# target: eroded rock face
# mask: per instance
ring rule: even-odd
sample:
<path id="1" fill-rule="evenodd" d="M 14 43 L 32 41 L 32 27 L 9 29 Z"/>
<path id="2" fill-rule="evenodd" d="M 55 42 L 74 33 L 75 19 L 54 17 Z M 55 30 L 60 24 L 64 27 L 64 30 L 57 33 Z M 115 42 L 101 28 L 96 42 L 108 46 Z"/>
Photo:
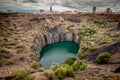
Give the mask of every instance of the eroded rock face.
<path id="1" fill-rule="evenodd" d="M 117 26 L 117 29 L 120 30 L 120 21 Z"/>
<path id="2" fill-rule="evenodd" d="M 44 35 L 41 35 L 35 39 L 35 43 L 34 41 L 35 44 L 32 48 L 33 51 L 39 55 L 37 56 L 40 57 L 40 52 L 43 47 L 49 44 L 56 43 L 54 42 L 67 41 L 72 41 L 79 44 L 78 40 L 78 36 L 74 33 L 68 32 L 66 33 L 56 33 Z M 38 58 L 38 59 L 39 59 L 40 58 Z"/>
<path id="3" fill-rule="evenodd" d="M 106 47 L 99 49 L 94 53 L 92 55 L 88 56 L 88 60 L 91 61 L 95 60 L 98 55 L 103 52 L 107 52 L 111 54 L 111 55 L 115 53 L 120 50 L 120 42 L 119 42 L 112 44 Z"/>

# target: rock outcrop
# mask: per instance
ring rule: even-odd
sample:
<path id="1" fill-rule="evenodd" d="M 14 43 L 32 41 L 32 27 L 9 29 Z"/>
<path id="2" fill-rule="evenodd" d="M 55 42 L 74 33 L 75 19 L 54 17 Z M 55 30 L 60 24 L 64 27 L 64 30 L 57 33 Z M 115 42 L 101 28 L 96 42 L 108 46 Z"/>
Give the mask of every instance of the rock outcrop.
<path id="1" fill-rule="evenodd" d="M 92 55 L 88 56 L 88 61 L 94 61 L 99 54 L 103 52 L 109 52 L 111 55 L 115 53 L 120 50 L 120 42 L 116 43 L 115 43 L 103 48 L 99 49 L 94 53 Z"/>
<path id="2" fill-rule="evenodd" d="M 66 33 L 58 33 L 43 35 L 41 35 L 35 39 L 34 43 L 35 43 L 33 47 L 32 45 L 32 49 L 36 54 L 37 52 L 37 54 L 39 58 L 38 59 L 40 58 L 40 52 L 43 47 L 49 44 L 56 43 L 54 42 L 67 41 L 72 41 L 79 44 L 78 36 L 74 33 L 68 32 Z"/>

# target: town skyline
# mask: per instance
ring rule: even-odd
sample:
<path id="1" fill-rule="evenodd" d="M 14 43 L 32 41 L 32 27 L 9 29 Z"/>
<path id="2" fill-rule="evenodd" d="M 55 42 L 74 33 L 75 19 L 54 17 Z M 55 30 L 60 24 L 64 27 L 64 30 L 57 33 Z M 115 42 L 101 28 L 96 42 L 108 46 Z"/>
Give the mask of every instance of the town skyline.
<path id="1" fill-rule="evenodd" d="M 76 10 L 82 12 L 87 12 L 91 11 L 92 7 L 95 6 L 96 6 L 98 11 L 103 11 L 107 9 L 105 8 L 110 8 L 114 11 L 112 12 L 120 12 L 120 0 L 73 0 L 75 1 L 71 0 L 43 0 L 45 1 L 41 0 L 0 0 L 0 11 L 9 10 L 17 11 L 21 11 L 26 12 L 27 10 L 31 12 L 36 10 L 36 12 L 41 9 L 44 9 L 45 11 L 49 11 L 49 7 L 52 6 L 54 11 L 62 12 L 63 11 L 69 11 L 67 10 L 74 11 Z"/>

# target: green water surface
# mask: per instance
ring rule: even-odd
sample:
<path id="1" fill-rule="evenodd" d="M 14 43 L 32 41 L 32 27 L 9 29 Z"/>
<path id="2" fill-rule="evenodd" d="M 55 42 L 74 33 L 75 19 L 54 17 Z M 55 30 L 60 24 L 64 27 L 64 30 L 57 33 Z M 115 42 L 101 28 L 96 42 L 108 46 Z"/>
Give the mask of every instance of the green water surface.
<path id="1" fill-rule="evenodd" d="M 40 63 L 41 63 L 43 67 L 50 67 L 50 66 L 53 62 L 61 64 L 62 63 L 68 58 L 71 57 L 76 57 L 77 51 L 78 53 L 79 45 L 78 44 L 71 41 L 65 41 L 61 42 L 57 42 L 52 44 L 47 45 L 41 50 L 40 55 L 41 55 L 40 59 Z"/>

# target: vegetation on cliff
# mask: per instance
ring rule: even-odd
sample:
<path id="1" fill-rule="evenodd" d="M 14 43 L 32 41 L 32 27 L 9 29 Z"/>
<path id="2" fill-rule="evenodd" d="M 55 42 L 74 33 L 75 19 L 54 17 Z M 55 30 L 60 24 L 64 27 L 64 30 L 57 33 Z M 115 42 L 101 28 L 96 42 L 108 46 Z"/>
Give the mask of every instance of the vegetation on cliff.
<path id="1" fill-rule="evenodd" d="M 14 79 L 12 80 L 32 80 L 29 73 L 27 71 L 23 70 L 16 72 L 14 76 Z"/>
<path id="2" fill-rule="evenodd" d="M 100 53 L 96 58 L 95 62 L 98 64 L 102 64 L 107 63 L 110 58 L 110 54 L 107 52 L 102 52 L 104 53 Z"/>
<path id="3" fill-rule="evenodd" d="M 71 57 L 69 58 L 63 62 L 63 64 L 67 64 L 71 66 L 75 61 L 77 59 L 75 57 Z"/>
<path id="4" fill-rule="evenodd" d="M 63 64 L 59 67 L 58 67 L 55 73 L 59 79 L 64 79 L 66 77 L 74 77 L 75 75 L 74 71 L 73 71 L 72 67 L 67 64 Z"/>

